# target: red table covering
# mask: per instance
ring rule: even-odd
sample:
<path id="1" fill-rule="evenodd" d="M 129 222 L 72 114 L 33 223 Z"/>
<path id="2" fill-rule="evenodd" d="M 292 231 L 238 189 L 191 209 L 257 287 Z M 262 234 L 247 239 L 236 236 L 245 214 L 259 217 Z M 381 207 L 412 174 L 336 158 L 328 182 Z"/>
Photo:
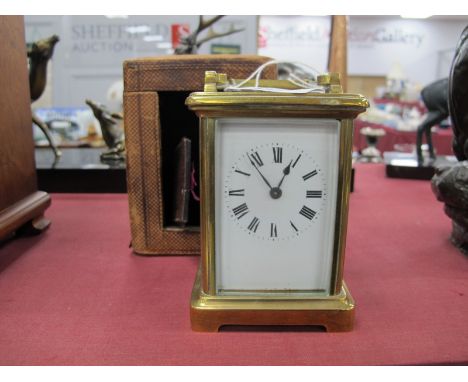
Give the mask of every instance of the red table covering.
<path id="1" fill-rule="evenodd" d="M 52 195 L 52 206 L 46 213 L 52 220 L 52 227 L 41 236 L 10 241 L 0 247 L 0 365 L 281 365 L 468 364 L 468 258 L 457 251 L 449 242 L 451 223 L 432 194 L 429 182 L 386 178 L 383 165 L 357 165 L 355 191 L 351 197 L 345 279 L 357 304 L 355 330 L 348 333 L 331 333 L 301 330 L 276 331 L 271 328 L 243 328 L 217 333 L 195 333 L 190 330 L 189 299 L 198 262 L 198 257 L 144 257 L 131 254 L 127 201 L 126 195 Z"/>

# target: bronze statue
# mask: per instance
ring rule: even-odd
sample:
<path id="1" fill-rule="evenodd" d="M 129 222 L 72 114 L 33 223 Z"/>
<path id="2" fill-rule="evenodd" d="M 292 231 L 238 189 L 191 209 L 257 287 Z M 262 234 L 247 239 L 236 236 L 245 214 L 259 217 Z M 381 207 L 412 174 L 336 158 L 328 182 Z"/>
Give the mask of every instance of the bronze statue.
<path id="1" fill-rule="evenodd" d="M 430 158 L 433 162 L 436 158 L 433 146 L 431 128 L 440 123 L 449 116 L 448 103 L 448 78 L 443 78 L 445 79 L 438 80 L 428 85 L 421 90 L 421 95 L 428 112 L 423 122 L 418 126 L 417 133 L 416 145 L 418 165 L 421 166 L 424 164 L 424 159 L 422 153 L 422 137 L 425 133 L 429 151 Z"/>
<path id="2" fill-rule="evenodd" d="M 448 88 L 448 106 L 450 113 L 454 135 L 453 144 L 453 151 L 460 162 L 454 165 L 437 168 L 432 181 L 432 189 L 438 200 L 445 203 L 444 211 L 452 220 L 452 230 L 451 237 L 452 243 L 460 249 L 463 253 L 468 254 L 468 100 L 467 96 L 468 82 L 468 25 L 463 31 L 457 46 L 449 77 Z"/>
<path id="3" fill-rule="evenodd" d="M 244 30 L 243 28 L 237 29 L 232 25 L 228 31 L 223 33 L 217 33 L 213 31 L 210 27 L 220 19 L 225 16 L 221 15 L 216 16 L 208 20 L 204 20 L 203 16 L 199 16 L 199 23 L 197 29 L 192 33 L 187 36 L 181 37 L 181 42 L 176 48 L 174 53 L 178 55 L 185 54 L 196 54 L 199 47 L 204 43 L 208 41 L 216 38 L 225 36 L 233 34 Z M 198 35 L 207 28 L 210 28 L 206 37 L 198 41 Z"/>
<path id="4" fill-rule="evenodd" d="M 55 45 L 59 41 L 59 37 L 55 35 L 48 38 L 36 41 L 29 46 L 27 52 L 27 56 L 29 60 L 29 79 L 31 103 L 40 98 L 44 91 L 47 81 L 47 65 L 53 54 Z M 53 150 L 56 158 L 60 157 L 61 153 L 58 149 L 53 140 L 47 125 L 33 112 L 32 115 L 32 121 L 43 131 Z"/>
<path id="5" fill-rule="evenodd" d="M 449 87 L 449 107 L 454 135 L 452 145 L 454 153 L 459 161 L 463 161 L 468 159 L 468 99 L 467 95 L 468 85 L 468 25 L 462 33 L 456 49 L 455 55 L 451 69 Z"/>
<path id="6" fill-rule="evenodd" d="M 122 120 L 123 118 L 121 114 L 117 113 L 110 113 L 104 105 L 98 104 L 88 99 L 84 102 L 92 109 L 94 115 L 99 122 L 101 129 L 103 138 L 109 150 L 101 154 L 101 160 L 125 160 L 125 145 L 123 131 L 116 120 Z"/>

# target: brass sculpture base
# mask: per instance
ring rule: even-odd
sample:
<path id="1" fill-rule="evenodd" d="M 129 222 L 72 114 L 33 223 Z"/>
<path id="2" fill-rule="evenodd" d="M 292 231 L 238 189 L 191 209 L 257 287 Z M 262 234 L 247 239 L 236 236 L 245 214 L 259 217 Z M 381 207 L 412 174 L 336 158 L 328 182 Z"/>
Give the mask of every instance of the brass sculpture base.
<path id="1" fill-rule="evenodd" d="M 263 298 L 246 296 L 211 296 L 203 293 L 201 287 L 201 273 L 200 268 L 197 274 L 192 292 L 191 305 L 191 322 L 192 330 L 199 332 L 217 332 L 222 326 L 231 325 L 305 325 L 322 326 L 329 332 L 343 332 L 352 330 L 354 322 L 354 301 L 344 283 L 341 293 L 336 296 L 308 298 L 267 297 Z"/>

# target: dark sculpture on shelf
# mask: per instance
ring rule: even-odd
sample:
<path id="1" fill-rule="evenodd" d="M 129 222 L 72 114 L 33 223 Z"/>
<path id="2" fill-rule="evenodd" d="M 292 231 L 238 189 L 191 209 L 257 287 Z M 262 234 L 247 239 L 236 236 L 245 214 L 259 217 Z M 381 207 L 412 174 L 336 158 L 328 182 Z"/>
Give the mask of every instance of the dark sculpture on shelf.
<path id="1" fill-rule="evenodd" d="M 468 25 L 462 33 L 456 49 L 455 57 L 453 61 L 450 75 L 449 90 L 449 108 L 453 127 L 454 137 L 452 146 L 455 155 L 459 161 L 464 161 L 468 159 L 468 69 Z"/>
<path id="2" fill-rule="evenodd" d="M 421 90 L 421 95 L 428 112 L 423 122 L 418 126 L 417 133 L 416 145 L 418 165 L 421 166 L 424 164 L 424 160 L 422 152 L 422 140 L 423 134 L 425 134 L 427 143 L 429 149 L 430 161 L 434 161 L 436 158 L 433 147 L 431 129 L 433 126 L 437 125 L 449 116 L 448 103 L 448 78 L 438 80 L 428 85 Z"/>
<path id="3" fill-rule="evenodd" d="M 55 45 L 59 41 L 59 37 L 55 35 L 51 36 L 51 37 L 36 41 L 29 46 L 27 50 L 27 56 L 29 60 L 29 79 L 31 103 L 40 98 L 44 91 L 47 81 L 47 67 L 48 61 L 52 58 Z M 60 157 L 61 153 L 54 142 L 47 125 L 33 112 L 32 115 L 32 120 L 44 133 L 55 154 L 56 158 Z"/>
<path id="4" fill-rule="evenodd" d="M 108 160 L 114 161 L 115 160 L 125 160 L 125 145 L 123 131 L 116 120 L 123 120 L 122 114 L 116 113 L 110 113 L 104 105 L 98 104 L 88 99 L 84 102 L 92 109 L 94 115 L 99 122 L 104 140 L 109 150 L 101 154 L 101 158 L 103 161 Z"/>
<path id="5" fill-rule="evenodd" d="M 452 219 L 452 227 L 451 240 L 453 244 L 466 254 L 468 254 L 468 164 L 461 162 L 454 166 L 438 167 L 432 181 L 432 189 L 438 200 L 444 203 L 444 210 L 447 216 Z"/>
<path id="6" fill-rule="evenodd" d="M 192 33 L 187 36 L 181 37 L 181 42 L 176 48 L 174 53 L 178 55 L 185 54 L 196 54 L 199 47 L 204 43 L 213 39 L 233 34 L 245 30 L 242 28 L 236 29 L 233 24 L 227 32 L 219 33 L 215 32 L 210 27 L 215 23 L 224 16 L 223 15 L 219 15 L 207 20 L 203 20 L 203 16 L 200 16 L 198 26 L 196 30 Z M 207 36 L 202 39 L 198 40 L 199 34 L 207 28 L 210 28 L 208 32 Z"/>
<path id="7" fill-rule="evenodd" d="M 451 69 L 448 86 L 448 102 L 454 135 L 453 144 L 453 150 L 459 162 L 452 166 L 438 167 L 432 181 L 432 189 L 438 200 L 445 203 L 444 211 L 452 220 L 452 232 L 451 237 L 452 243 L 460 249 L 463 253 L 468 254 L 468 99 L 467 95 L 468 91 L 468 25 L 463 31 L 457 46 Z"/>

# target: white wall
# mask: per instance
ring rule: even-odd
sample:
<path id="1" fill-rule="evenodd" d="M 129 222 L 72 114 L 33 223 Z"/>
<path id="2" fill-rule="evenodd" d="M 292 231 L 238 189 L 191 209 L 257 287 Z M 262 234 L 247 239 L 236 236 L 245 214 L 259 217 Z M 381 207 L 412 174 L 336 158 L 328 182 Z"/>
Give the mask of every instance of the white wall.
<path id="1" fill-rule="evenodd" d="M 83 106 L 85 97 L 107 104 L 106 93 L 111 84 L 122 78 L 122 62 L 129 58 L 167 54 L 168 49 L 157 44 L 171 45 L 171 25 L 176 24 L 189 24 L 192 31 L 197 26 L 198 16 L 130 16 L 124 19 L 110 19 L 103 16 L 25 16 L 26 40 L 30 42 L 57 33 L 62 40 L 57 44 L 51 70 L 51 80 L 43 98 L 42 105 L 67 106 Z M 413 20 L 387 16 L 351 16 L 349 29 L 348 66 L 350 75 L 386 75 L 394 62 L 399 61 L 408 78 L 424 85 L 448 74 L 453 49 L 463 28 L 468 24 L 468 17 L 455 20 Z M 259 20 L 260 43 L 258 53 L 275 58 L 308 63 L 321 71 L 326 71 L 331 20 L 330 16 L 261 16 Z M 232 22 L 238 27 L 244 27 L 247 31 L 211 41 L 217 43 L 240 45 L 242 53 L 257 54 L 257 16 L 229 16 L 220 20 L 216 27 L 218 31 L 226 30 Z M 147 26 L 148 31 L 138 34 L 127 33 L 128 26 Z M 143 36 L 160 34 L 162 42 L 145 42 Z M 209 53 L 211 42 L 201 48 L 201 53 Z"/>
<path id="2" fill-rule="evenodd" d="M 424 85 L 448 74 L 449 60 L 447 60 L 455 46 L 463 29 L 468 23 L 468 17 L 464 20 L 436 20 L 428 19 L 422 20 L 404 19 L 394 16 L 351 16 L 349 24 L 348 51 L 348 72 L 352 75 L 386 75 L 395 61 L 400 63 L 408 79 Z M 259 45 L 259 53 L 281 59 L 306 62 L 322 70 L 326 70 L 331 21 L 329 16 L 316 17 L 304 16 L 290 16 L 286 17 L 270 16 L 260 16 L 260 33 L 265 46 Z"/>
<path id="3" fill-rule="evenodd" d="M 329 39 L 330 35 L 331 20 L 330 16 L 314 17 L 306 16 L 261 16 L 259 22 L 259 54 L 282 60 L 286 60 L 303 62 L 312 66 L 322 73 L 325 69 L 327 64 Z"/>
<path id="4" fill-rule="evenodd" d="M 394 18 L 385 18 L 379 19 L 351 17 L 350 21 L 349 36 L 349 55 L 348 62 L 350 74 L 363 75 L 386 75 L 394 62 L 399 62 L 408 79 L 425 85 L 439 78 L 448 76 L 449 72 L 443 73 L 438 72 L 440 53 L 447 50 L 454 50 L 461 32 L 468 23 L 468 16 L 466 21 L 422 20 Z"/>
<path id="5" fill-rule="evenodd" d="M 129 16 L 125 18 L 109 18 L 102 16 L 25 16 L 26 41 L 30 42 L 55 34 L 59 35 L 61 41 L 57 44 L 52 63 L 51 91 L 46 91 L 54 106 L 83 106 L 86 97 L 106 104 L 106 93 L 111 84 L 122 79 L 122 62 L 130 58 L 170 54 L 168 50 L 171 46 L 172 24 L 189 24 L 190 30 L 194 30 L 198 24 L 198 16 Z M 243 27 L 245 31 L 211 41 L 202 46 L 199 53 L 209 53 L 211 44 L 220 44 L 239 45 L 243 54 L 255 54 L 257 50 L 257 16 L 228 16 L 217 22 L 213 28 L 218 32 L 226 31 L 232 23 L 236 28 Z M 144 37 L 150 35 L 158 35 L 162 41 L 145 42 Z M 129 33 L 128 27 L 140 26 L 142 33 Z"/>

